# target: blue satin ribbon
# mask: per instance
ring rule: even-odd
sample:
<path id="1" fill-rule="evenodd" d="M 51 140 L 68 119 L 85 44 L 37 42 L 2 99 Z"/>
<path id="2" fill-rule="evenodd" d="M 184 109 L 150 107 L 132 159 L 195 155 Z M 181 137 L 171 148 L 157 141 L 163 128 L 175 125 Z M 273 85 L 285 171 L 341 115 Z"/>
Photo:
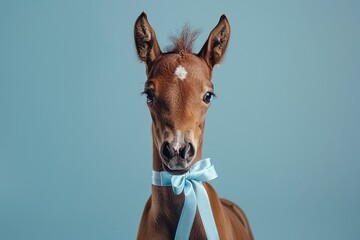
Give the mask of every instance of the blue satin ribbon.
<path id="1" fill-rule="evenodd" d="M 189 239 L 194 220 L 195 219 L 196 209 L 198 208 L 206 234 L 208 240 L 214 240 L 219 239 L 219 237 L 212 212 L 209 199 L 206 191 L 202 183 L 204 181 L 209 181 L 216 178 L 218 176 L 214 167 L 211 163 L 209 158 L 199 161 L 191 167 L 189 171 L 182 175 L 173 175 L 165 171 L 157 172 L 158 171 L 153 171 L 152 181 L 153 185 L 160 186 L 171 186 L 175 194 L 179 195 L 184 191 L 185 199 L 184 204 L 178 224 L 175 236 L 175 240 L 185 240 Z"/>

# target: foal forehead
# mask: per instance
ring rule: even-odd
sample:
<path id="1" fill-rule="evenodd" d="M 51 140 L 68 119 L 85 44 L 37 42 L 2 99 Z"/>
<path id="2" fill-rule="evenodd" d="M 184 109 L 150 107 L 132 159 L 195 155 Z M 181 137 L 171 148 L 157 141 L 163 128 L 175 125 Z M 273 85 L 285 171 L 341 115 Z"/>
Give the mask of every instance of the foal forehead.
<path id="1" fill-rule="evenodd" d="M 166 79 L 166 81 L 190 81 L 195 79 L 202 80 L 210 80 L 211 76 L 211 73 L 205 62 L 195 55 L 191 54 L 169 54 L 160 57 L 152 66 L 149 72 L 148 78 L 150 79 L 154 78 L 158 79 L 159 78 Z"/>
<path id="2" fill-rule="evenodd" d="M 176 77 L 180 80 L 185 80 L 187 76 L 187 72 L 186 68 L 181 65 L 180 65 L 175 69 L 175 73 Z"/>

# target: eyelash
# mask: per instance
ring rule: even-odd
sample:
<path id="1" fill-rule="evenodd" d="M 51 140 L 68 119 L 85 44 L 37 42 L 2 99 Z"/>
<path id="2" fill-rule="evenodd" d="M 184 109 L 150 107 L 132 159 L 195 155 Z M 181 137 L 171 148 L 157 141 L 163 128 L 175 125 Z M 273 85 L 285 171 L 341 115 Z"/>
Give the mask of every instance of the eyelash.
<path id="1" fill-rule="evenodd" d="M 150 103 L 154 101 L 155 97 L 154 91 L 150 89 L 148 89 L 144 90 L 141 94 L 142 95 L 146 95 L 147 99 L 147 103 Z"/>

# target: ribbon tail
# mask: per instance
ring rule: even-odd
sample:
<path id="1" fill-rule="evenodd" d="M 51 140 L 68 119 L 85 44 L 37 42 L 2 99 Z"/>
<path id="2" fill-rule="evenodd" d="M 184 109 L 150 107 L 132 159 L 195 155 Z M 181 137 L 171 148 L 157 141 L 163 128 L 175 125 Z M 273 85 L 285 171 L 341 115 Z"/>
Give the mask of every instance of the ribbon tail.
<path id="1" fill-rule="evenodd" d="M 187 240 L 189 239 L 194 220 L 196 212 L 197 206 L 197 200 L 193 187 L 192 183 L 190 181 L 186 180 L 184 191 L 185 199 L 183 207 L 180 218 L 178 224 L 175 236 L 175 240 Z"/>
<path id="2" fill-rule="evenodd" d="M 218 240 L 219 238 L 218 232 L 217 229 L 212 211 L 209 199 L 206 191 L 204 187 L 201 182 L 193 181 L 192 183 L 194 184 L 197 201 L 199 211 L 202 221 L 207 237 L 208 240 Z"/>

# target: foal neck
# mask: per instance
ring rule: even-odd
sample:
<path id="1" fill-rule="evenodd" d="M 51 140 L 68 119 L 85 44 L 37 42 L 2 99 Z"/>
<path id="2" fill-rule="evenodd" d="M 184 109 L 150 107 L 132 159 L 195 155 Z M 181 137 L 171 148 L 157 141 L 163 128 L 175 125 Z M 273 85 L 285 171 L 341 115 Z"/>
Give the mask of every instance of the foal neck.
<path id="1" fill-rule="evenodd" d="M 183 193 L 179 195 L 175 195 L 172 188 L 173 187 L 159 186 L 152 185 L 152 193 L 150 198 L 151 204 L 151 215 L 158 226 L 163 229 L 163 227 L 167 228 L 171 233 L 175 234 L 180 216 L 183 208 L 185 197 Z M 202 226 L 202 222 L 198 212 L 197 212 L 194 220 L 193 227 L 191 234 L 191 239 L 205 239 L 206 237 L 204 229 Z M 153 170 L 158 172 L 163 171 L 161 160 L 158 150 L 153 142 Z M 192 161 L 196 162 L 202 159 L 202 138 L 199 142 L 196 158 Z"/>

